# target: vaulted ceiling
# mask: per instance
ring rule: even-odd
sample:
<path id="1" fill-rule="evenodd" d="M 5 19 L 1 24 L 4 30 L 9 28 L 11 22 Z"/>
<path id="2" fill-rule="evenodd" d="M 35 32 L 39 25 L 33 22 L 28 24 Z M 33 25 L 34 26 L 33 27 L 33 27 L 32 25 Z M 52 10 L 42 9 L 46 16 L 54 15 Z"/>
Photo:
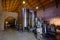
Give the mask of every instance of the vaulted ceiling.
<path id="1" fill-rule="evenodd" d="M 9 11 L 16 12 L 20 12 L 21 8 L 25 8 L 34 9 L 35 11 L 37 5 L 39 7 L 38 11 L 39 10 L 49 7 L 53 5 L 55 5 L 55 0 L 2 0 L 2 6 L 4 11 Z M 24 4 L 21 2 L 26 1 L 26 3 Z"/>

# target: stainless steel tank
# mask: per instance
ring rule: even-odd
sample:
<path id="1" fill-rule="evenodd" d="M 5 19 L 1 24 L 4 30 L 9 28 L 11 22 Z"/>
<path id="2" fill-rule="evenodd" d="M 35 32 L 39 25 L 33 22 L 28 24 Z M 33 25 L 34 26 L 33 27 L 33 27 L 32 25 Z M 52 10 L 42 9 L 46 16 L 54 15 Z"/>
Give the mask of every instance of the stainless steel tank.
<path id="1" fill-rule="evenodd" d="M 23 27 L 28 27 L 28 21 L 29 13 L 29 9 L 23 8 L 22 7 L 22 11 L 23 21 Z"/>
<path id="2" fill-rule="evenodd" d="M 36 17 L 35 13 L 36 14 L 34 10 L 30 10 L 29 16 L 30 18 L 29 17 L 30 21 L 30 27 L 34 27 L 35 25 L 35 15 Z"/>

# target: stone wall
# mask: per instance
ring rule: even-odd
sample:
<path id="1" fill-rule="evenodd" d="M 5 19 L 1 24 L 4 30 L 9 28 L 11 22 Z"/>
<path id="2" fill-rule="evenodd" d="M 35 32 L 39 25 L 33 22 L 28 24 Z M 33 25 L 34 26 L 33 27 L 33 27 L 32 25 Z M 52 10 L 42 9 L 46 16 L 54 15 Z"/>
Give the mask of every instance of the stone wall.
<path id="1" fill-rule="evenodd" d="M 13 17 L 17 20 L 18 14 L 19 13 L 13 12 L 7 12 L 2 10 L 2 2 L 1 1 L 3 0 L 0 0 L 0 30 L 4 30 L 4 22 L 6 18 L 10 16 Z"/>
<path id="2" fill-rule="evenodd" d="M 4 30 L 4 22 L 6 18 L 10 16 L 15 18 L 17 21 L 18 13 L 12 12 L 2 12 L 0 18 L 0 30 Z"/>

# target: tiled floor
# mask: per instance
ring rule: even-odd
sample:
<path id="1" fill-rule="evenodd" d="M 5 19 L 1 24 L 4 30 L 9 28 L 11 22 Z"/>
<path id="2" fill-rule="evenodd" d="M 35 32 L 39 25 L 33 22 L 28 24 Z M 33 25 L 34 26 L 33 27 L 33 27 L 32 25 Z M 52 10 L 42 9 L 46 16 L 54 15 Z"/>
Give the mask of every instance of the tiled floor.
<path id="1" fill-rule="evenodd" d="M 6 32 L 1 32 L 0 35 L 0 40 L 36 40 L 33 33 L 25 32 L 12 31 L 4 31 Z M 1 38 L 1 36 L 2 36 L 2 37 Z"/>

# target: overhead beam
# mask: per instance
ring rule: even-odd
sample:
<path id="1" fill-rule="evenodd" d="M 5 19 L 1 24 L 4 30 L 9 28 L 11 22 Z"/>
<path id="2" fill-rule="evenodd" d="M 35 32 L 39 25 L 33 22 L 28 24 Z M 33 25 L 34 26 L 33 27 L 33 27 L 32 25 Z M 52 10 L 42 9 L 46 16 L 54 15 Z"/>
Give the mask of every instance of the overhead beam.
<path id="1" fill-rule="evenodd" d="M 56 8 L 58 8 L 58 0 L 55 0 Z"/>

